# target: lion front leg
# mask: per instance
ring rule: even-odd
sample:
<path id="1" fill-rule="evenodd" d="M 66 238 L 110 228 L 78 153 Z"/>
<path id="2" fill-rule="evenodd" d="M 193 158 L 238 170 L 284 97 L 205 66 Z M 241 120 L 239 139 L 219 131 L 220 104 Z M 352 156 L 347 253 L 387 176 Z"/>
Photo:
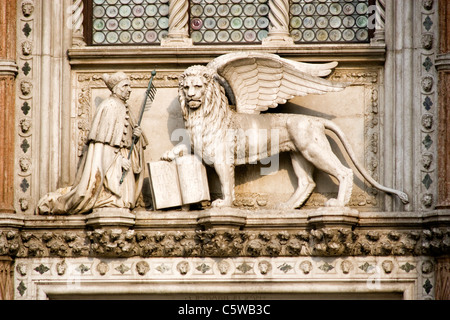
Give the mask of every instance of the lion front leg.
<path id="1" fill-rule="evenodd" d="M 175 146 L 173 149 L 166 152 L 165 152 L 161 158 L 161 160 L 166 161 L 170 161 L 168 162 L 175 160 L 175 159 L 189 154 L 189 151 L 187 146 L 183 144 L 182 144 Z"/>
<path id="2" fill-rule="evenodd" d="M 234 165 L 227 164 L 221 163 L 215 163 L 214 166 L 215 170 L 218 175 L 220 181 L 223 199 L 218 199 L 212 202 L 212 207 L 231 207 L 235 198 L 234 189 L 235 184 L 234 169 Z"/>

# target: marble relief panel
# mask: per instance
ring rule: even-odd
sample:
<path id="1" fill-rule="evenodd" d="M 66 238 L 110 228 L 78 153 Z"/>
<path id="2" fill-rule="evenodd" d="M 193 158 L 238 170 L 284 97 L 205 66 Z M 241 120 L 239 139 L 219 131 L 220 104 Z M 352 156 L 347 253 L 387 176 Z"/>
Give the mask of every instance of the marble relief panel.
<path id="1" fill-rule="evenodd" d="M 380 127 L 378 118 L 382 106 L 379 105 L 379 69 L 337 69 L 331 77 L 332 80 L 347 82 L 351 84 L 344 92 L 328 94 L 323 96 L 312 96 L 294 99 L 285 105 L 278 108 L 275 112 L 305 114 L 328 118 L 336 122 L 348 136 L 356 152 L 358 159 L 375 179 L 379 179 L 380 164 L 379 153 L 379 135 Z M 178 90 L 178 77 L 182 71 L 157 71 L 155 82 L 157 92 L 154 102 L 144 114 L 142 126 L 151 146 L 146 151 L 146 161 L 158 161 L 162 154 L 188 138 L 183 131 L 184 126 L 177 96 Z M 296 183 L 290 159 L 287 155 L 281 154 L 277 164 L 264 165 L 260 164 L 236 167 L 236 205 L 252 209 L 265 208 L 276 202 L 287 200 L 295 188 Z M 76 163 L 83 152 L 90 123 L 96 107 L 109 93 L 101 78 L 101 73 L 83 72 L 75 72 L 74 77 L 75 96 L 72 117 L 74 154 L 71 173 L 75 174 Z M 382 206 L 376 192 L 367 186 L 362 177 L 356 175 L 351 206 L 361 209 L 376 210 Z M 317 172 L 318 184 L 316 190 L 307 203 L 306 207 L 321 207 L 326 198 L 337 194 L 338 184 L 325 174 Z M 144 92 L 150 78 L 150 73 L 130 72 L 133 90 L 129 103 L 137 115 L 142 102 Z M 214 170 L 208 170 L 210 188 L 213 198 L 220 195 L 220 186 Z M 330 137 L 334 150 L 348 167 L 352 166 L 341 146 Z M 262 167 L 273 169 L 269 175 L 260 175 Z"/>

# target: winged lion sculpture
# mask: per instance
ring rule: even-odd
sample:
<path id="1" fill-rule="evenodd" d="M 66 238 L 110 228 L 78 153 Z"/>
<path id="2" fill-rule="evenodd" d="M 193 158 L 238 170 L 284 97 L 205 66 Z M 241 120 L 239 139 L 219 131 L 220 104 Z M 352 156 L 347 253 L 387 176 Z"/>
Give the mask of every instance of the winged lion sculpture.
<path id="1" fill-rule="evenodd" d="M 338 179 L 339 189 L 337 198 L 328 200 L 324 205 L 342 207 L 349 203 L 353 185 L 353 171 L 343 165 L 333 152 L 326 135 L 326 130 L 330 130 L 339 138 L 356 168 L 369 183 L 376 188 L 387 193 L 397 195 L 404 204 L 408 203 L 408 196 L 403 192 L 388 188 L 375 181 L 357 161 L 351 146 L 341 129 L 332 121 L 322 118 L 298 114 L 261 113 L 278 106 L 297 96 L 343 91 L 346 84 L 332 82 L 322 78 L 330 74 L 338 63 L 312 64 L 291 61 L 274 54 L 242 52 L 223 55 L 213 60 L 206 66 L 191 66 L 181 75 L 179 85 L 179 98 L 186 128 L 189 133 L 192 150 L 217 172 L 222 190 L 223 198 L 213 201 L 212 206 L 232 206 L 234 199 L 235 176 L 234 171 L 236 165 L 251 163 L 272 156 L 274 152 L 290 152 L 293 168 L 298 179 L 298 186 L 294 193 L 283 207 L 291 209 L 298 208 L 308 199 L 316 185 L 312 176 L 314 167 Z M 170 161 L 187 151 L 185 146 L 179 145 L 172 150 L 165 153 L 161 159 Z M 263 131 L 277 134 L 262 134 Z"/>

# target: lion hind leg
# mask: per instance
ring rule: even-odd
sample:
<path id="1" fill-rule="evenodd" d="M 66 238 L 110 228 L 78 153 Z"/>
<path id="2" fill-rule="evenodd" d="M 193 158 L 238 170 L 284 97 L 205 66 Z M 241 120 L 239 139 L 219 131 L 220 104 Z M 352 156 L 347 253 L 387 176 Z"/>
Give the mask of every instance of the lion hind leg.
<path id="1" fill-rule="evenodd" d="M 325 128 L 321 122 L 308 120 L 304 121 L 294 121 L 295 117 L 292 121 L 288 121 L 288 128 L 292 139 L 298 150 L 304 157 L 308 161 L 318 169 L 326 173 L 335 177 L 339 182 L 339 189 L 337 199 L 331 199 L 327 201 L 325 205 L 330 207 L 335 206 L 341 207 L 348 204 L 351 197 L 353 185 L 353 171 L 343 165 L 334 153 L 328 140 L 325 133 Z"/>
<path id="2" fill-rule="evenodd" d="M 300 153 L 296 152 L 291 152 L 291 159 L 293 168 L 298 180 L 298 184 L 296 189 L 294 193 L 288 201 L 283 205 L 285 208 L 294 209 L 301 207 L 304 203 L 309 197 L 314 189 L 316 185 L 312 177 L 313 172 L 314 168 Z"/>

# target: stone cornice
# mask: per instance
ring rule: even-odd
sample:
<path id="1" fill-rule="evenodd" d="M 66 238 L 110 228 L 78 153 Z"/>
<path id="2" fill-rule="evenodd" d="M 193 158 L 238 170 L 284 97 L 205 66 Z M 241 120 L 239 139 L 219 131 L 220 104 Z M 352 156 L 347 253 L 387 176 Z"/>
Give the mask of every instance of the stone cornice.
<path id="1" fill-rule="evenodd" d="M 281 56 L 294 60 L 321 62 L 332 59 L 350 63 L 361 62 L 377 64 L 379 65 L 384 64 L 385 58 L 386 48 L 384 44 L 348 45 L 333 45 L 321 44 L 304 46 L 300 45 L 285 46 L 281 47 L 277 46 L 263 46 L 259 45 L 237 46 L 233 45 L 221 46 L 204 46 L 200 45 L 183 47 L 163 47 L 141 46 L 130 47 L 126 46 L 108 47 L 97 46 L 95 47 L 76 47 L 68 50 L 68 55 L 70 63 L 73 67 L 78 67 L 89 66 L 94 64 L 98 67 L 108 67 L 108 65 L 148 65 L 152 66 L 166 64 L 186 65 L 207 63 L 217 56 L 231 52 L 238 51 L 266 52 L 275 53 Z"/>
<path id="2" fill-rule="evenodd" d="M 96 213 L 85 215 L 61 216 L 25 215 L 17 214 L 0 214 L 0 228 L 5 229 L 40 230 L 47 229 L 87 229 L 107 227 L 132 227 L 136 229 L 157 231 L 166 230 L 172 231 L 177 230 L 195 230 L 207 225 L 215 227 L 214 220 L 219 225 L 223 223 L 231 225 L 237 224 L 237 229 L 246 230 L 263 230 L 309 229 L 316 226 L 317 210 L 297 210 L 289 212 L 284 212 L 273 210 L 233 210 L 222 215 L 206 211 L 193 211 L 189 212 L 175 211 L 147 211 L 143 210 L 121 217 L 115 215 L 113 220 L 107 220 L 111 215 L 101 216 Z M 354 228 L 400 228 L 420 229 L 434 227 L 450 227 L 450 209 L 423 212 L 360 212 L 356 220 L 352 222 Z M 335 225 L 331 219 L 327 222 L 325 217 L 324 224 L 328 226 Z M 349 217 L 349 224 L 353 214 L 343 214 L 342 217 Z M 229 219 L 225 222 L 224 218 Z M 340 226 L 339 222 L 336 226 Z"/>

